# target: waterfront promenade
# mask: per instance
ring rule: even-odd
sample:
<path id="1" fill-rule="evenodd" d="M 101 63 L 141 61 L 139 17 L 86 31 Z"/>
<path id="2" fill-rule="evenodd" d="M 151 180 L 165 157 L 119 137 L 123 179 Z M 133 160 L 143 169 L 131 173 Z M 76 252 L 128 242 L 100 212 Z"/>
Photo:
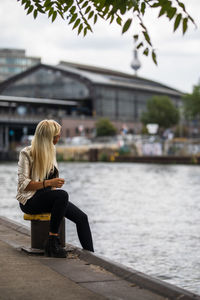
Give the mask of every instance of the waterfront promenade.
<path id="1" fill-rule="evenodd" d="M 50 258 L 41 256 L 30 256 L 21 250 L 21 246 L 30 246 L 30 234 L 29 229 L 4 217 L 0 217 L 0 264 L 1 268 L 0 277 L 0 299 L 5 300 L 23 300 L 28 299 L 30 300 L 45 299 L 90 300 L 102 299 L 149 300 L 180 299 L 182 300 L 193 299 L 200 299 L 200 296 L 194 294 L 141 273 L 108 260 L 104 258 L 72 246 L 68 244 L 69 254 L 67 259 Z"/>

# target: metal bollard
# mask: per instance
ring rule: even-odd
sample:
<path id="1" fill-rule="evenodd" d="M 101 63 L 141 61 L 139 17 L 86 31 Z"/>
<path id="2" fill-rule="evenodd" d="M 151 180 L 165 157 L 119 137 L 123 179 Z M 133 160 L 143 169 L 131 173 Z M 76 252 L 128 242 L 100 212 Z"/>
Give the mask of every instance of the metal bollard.
<path id="1" fill-rule="evenodd" d="M 49 232 L 51 214 L 49 213 L 46 213 L 42 214 L 34 215 L 28 214 L 24 214 L 24 219 L 26 220 L 30 220 L 31 222 L 31 248 L 23 247 L 21 249 L 31 254 L 40 254 L 44 253 L 44 243 L 47 238 L 48 238 Z M 65 247 L 65 219 L 64 217 L 60 224 L 59 233 L 61 245 L 63 247 Z"/>
<path id="2" fill-rule="evenodd" d="M 31 220 L 31 248 L 42 249 L 44 249 L 44 244 L 45 240 L 48 238 L 50 222 L 51 221 Z M 63 218 L 63 219 L 60 226 L 59 231 L 60 240 L 62 247 L 65 247 L 65 218 Z"/>

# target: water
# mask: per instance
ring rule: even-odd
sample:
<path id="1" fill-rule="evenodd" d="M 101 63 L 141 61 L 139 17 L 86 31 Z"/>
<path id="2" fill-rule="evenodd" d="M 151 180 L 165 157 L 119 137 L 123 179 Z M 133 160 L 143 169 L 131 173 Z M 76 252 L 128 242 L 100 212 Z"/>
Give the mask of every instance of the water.
<path id="1" fill-rule="evenodd" d="M 200 191 L 200 170 L 198 166 L 170 166 L 145 164 L 111 163 L 59 163 L 60 174 L 66 181 L 64 188 L 68 191 L 71 201 L 88 214 L 94 241 L 94 246 L 97 253 L 140 271 L 200 294 L 200 203 L 199 199 Z M 28 222 L 23 220 L 23 215 L 19 208 L 18 203 L 15 199 L 17 178 L 17 163 L 2 163 L 0 167 L 0 192 L 1 196 L 0 205 L 1 209 L 0 214 L 8 217 L 26 225 Z M 67 242 L 80 246 L 77 236 L 75 225 L 67 220 Z"/>

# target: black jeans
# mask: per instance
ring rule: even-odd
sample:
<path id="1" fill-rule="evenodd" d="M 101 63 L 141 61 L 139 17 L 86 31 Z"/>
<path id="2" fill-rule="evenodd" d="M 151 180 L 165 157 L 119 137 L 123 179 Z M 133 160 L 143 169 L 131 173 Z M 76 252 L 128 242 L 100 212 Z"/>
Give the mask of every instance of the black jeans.
<path id="1" fill-rule="evenodd" d="M 32 198 L 28 199 L 25 205 L 20 203 L 20 207 L 23 212 L 29 214 L 38 214 L 47 212 L 51 213 L 50 228 L 50 232 L 57 233 L 61 222 L 63 217 L 65 217 L 72 221 L 76 224 L 78 236 L 83 249 L 85 249 L 94 252 L 93 246 L 92 237 L 89 224 L 87 215 L 77 207 L 68 200 L 68 193 L 60 189 L 54 190 L 48 189 L 43 189 L 39 190 L 34 194 Z"/>

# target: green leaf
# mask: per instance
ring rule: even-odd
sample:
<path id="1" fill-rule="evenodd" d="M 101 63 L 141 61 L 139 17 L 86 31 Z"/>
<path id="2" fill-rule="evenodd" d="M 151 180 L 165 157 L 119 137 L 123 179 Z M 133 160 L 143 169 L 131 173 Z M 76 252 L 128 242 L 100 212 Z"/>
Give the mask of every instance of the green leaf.
<path id="1" fill-rule="evenodd" d="M 56 2 L 56 6 L 58 11 L 62 11 L 62 6 L 61 5 L 57 0 Z"/>
<path id="2" fill-rule="evenodd" d="M 196 25 L 193 18 L 190 16 L 187 17 L 192 21 L 192 23 Z"/>
<path id="3" fill-rule="evenodd" d="M 106 17 L 106 21 L 107 20 L 111 17 L 111 13 L 109 12 Z"/>
<path id="4" fill-rule="evenodd" d="M 153 49 L 152 54 L 152 58 L 155 64 L 157 65 L 157 57 L 155 51 Z"/>
<path id="5" fill-rule="evenodd" d="M 120 19 L 122 18 L 118 16 L 116 20 L 117 23 L 121 26 L 122 19 Z"/>
<path id="6" fill-rule="evenodd" d="M 143 22 L 139 23 L 142 28 L 146 31 L 147 30 L 143 23 L 141 23 Z"/>
<path id="7" fill-rule="evenodd" d="M 49 11 L 48 15 L 48 19 L 54 12 L 54 9 L 52 7 Z"/>
<path id="8" fill-rule="evenodd" d="M 28 9 L 30 7 L 31 3 L 30 1 L 27 1 L 25 7 L 25 9 Z"/>
<path id="9" fill-rule="evenodd" d="M 54 11 L 52 17 L 52 24 L 54 22 L 57 16 L 57 11 Z"/>
<path id="10" fill-rule="evenodd" d="M 188 24 L 188 18 L 184 18 L 183 21 L 183 33 L 184 35 L 187 30 Z"/>
<path id="11" fill-rule="evenodd" d="M 134 6 L 133 12 L 137 12 L 136 11 L 140 13 L 140 11 L 138 5 Z"/>
<path id="12" fill-rule="evenodd" d="M 40 4 L 39 7 L 36 3 L 37 9 L 37 11 L 41 13 L 45 14 L 45 12 Z"/>
<path id="13" fill-rule="evenodd" d="M 53 8 L 50 6 L 46 7 L 45 8 L 45 12 L 46 12 L 51 9 Z"/>
<path id="14" fill-rule="evenodd" d="M 141 7 L 141 11 L 142 15 L 144 15 L 146 7 L 146 3 L 144 2 L 142 2 Z"/>
<path id="15" fill-rule="evenodd" d="M 87 25 L 87 30 L 90 30 L 92 33 L 93 31 L 90 25 L 88 23 Z"/>
<path id="16" fill-rule="evenodd" d="M 84 36 L 86 36 L 87 32 L 87 27 L 85 27 L 84 30 Z"/>
<path id="17" fill-rule="evenodd" d="M 166 11 L 164 7 L 162 7 L 159 13 L 158 17 L 160 17 L 165 14 Z"/>
<path id="18" fill-rule="evenodd" d="M 86 7 L 88 5 L 88 1 L 87 1 L 83 3 L 82 8 L 82 9 Z"/>
<path id="19" fill-rule="evenodd" d="M 110 25 L 114 20 L 114 15 L 111 16 Z"/>
<path id="20" fill-rule="evenodd" d="M 150 38 L 148 33 L 146 32 L 148 31 L 143 31 L 143 36 L 144 34 L 145 39 L 148 43 L 151 47 L 152 46 Z"/>
<path id="21" fill-rule="evenodd" d="M 96 7 L 97 11 L 102 11 L 103 7 L 104 8 L 106 1 L 107 0 L 100 0 L 102 1 L 97 1 L 99 2 L 97 6 L 96 4 Z"/>
<path id="22" fill-rule="evenodd" d="M 129 18 L 125 23 L 122 30 L 122 34 L 126 32 L 129 28 L 132 22 L 132 19 Z"/>
<path id="23" fill-rule="evenodd" d="M 70 13 L 73 15 L 76 10 L 76 6 L 72 6 L 70 10 Z"/>
<path id="24" fill-rule="evenodd" d="M 76 12 L 71 18 L 69 24 L 73 23 L 76 19 L 78 15 L 77 14 Z"/>
<path id="25" fill-rule="evenodd" d="M 167 17 L 171 20 L 175 15 L 177 11 L 177 9 L 175 8 L 170 8 L 167 13 Z"/>
<path id="26" fill-rule="evenodd" d="M 150 6 L 153 8 L 160 7 L 160 3 L 155 3 Z"/>
<path id="27" fill-rule="evenodd" d="M 98 16 L 97 17 L 97 13 L 94 17 L 94 24 L 96 24 Z"/>
<path id="28" fill-rule="evenodd" d="M 138 5 L 137 0 L 132 0 L 133 7 L 139 6 Z"/>
<path id="29" fill-rule="evenodd" d="M 57 11 L 63 20 L 65 20 L 63 13 L 61 11 Z"/>
<path id="30" fill-rule="evenodd" d="M 174 27 L 174 33 L 176 31 L 180 24 L 181 18 L 182 18 L 182 14 L 178 14 L 175 20 Z"/>
<path id="31" fill-rule="evenodd" d="M 27 15 L 31 13 L 33 11 L 34 7 L 35 6 L 31 5 L 28 10 L 27 13 Z"/>
<path id="32" fill-rule="evenodd" d="M 79 28 L 78 29 L 78 34 L 80 34 L 83 28 L 83 24 L 80 24 Z"/>
<path id="33" fill-rule="evenodd" d="M 149 52 L 149 48 L 146 48 L 143 52 L 144 55 L 147 56 L 148 56 Z"/>
<path id="34" fill-rule="evenodd" d="M 91 6 L 88 6 L 85 11 L 85 15 L 86 14 L 91 10 Z"/>
<path id="35" fill-rule="evenodd" d="M 79 19 L 77 19 L 72 29 L 74 29 L 79 25 L 81 20 Z"/>
<path id="36" fill-rule="evenodd" d="M 67 3 L 67 5 L 65 5 L 63 10 L 64 12 L 68 11 L 70 7 L 71 7 L 74 2 L 73 0 L 68 0 Z"/>
<path id="37" fill-rule="evenodd" d="M 38 13 L 39 12 L 35 9 L 33 15 L 35 20 L 37 17 Z"/>
<path id="38" fill-rule="evenodd" d="M 53 5 L 55 3 L 50 0 L 49 1 L 45 1 L 44 6 L 45 8 L 50 6 L 51 8 Z"/>
<path id="39" fill-rule="evenodd" d="M 126 13 L 126 1 L 122 1 L 120 6 L 119 7 L 120 11 L 122 15 Z"/>
<path id="40" fill-rule="evenodd" d="M 88 20 L 93 17 L 94 13 L 94 11 L 91 11 L 88 16 Z"/>
<path id="41" fill-rule="evenodd" d="M 136 49 L 138 49 L 144 46 L 143 43 L 144 42 L 140 42 L 137 46 Z"/>
<path id="42" fill-rule="evenodd" d="M 102 10 L 103 14 L 103 17 L 108 13 L 109 9 L 108 5 L 107 8 L 106 6 L 104 10 Z"/>
<path id="43" fill-rule="evenodd" d="M 180 2 L 179 0 L 178 2 L 179 6 L 185 11 L 185 7 L 184 3 Z"/>
<path id="44" fill-rule="evenodd" d="M 75 2 L 72 0 L 67 0 L 67 2 L 66 2 L 69 9 L 73 4 Z"/>
<path id="45" fill-rule="evenodd" d="M 44 4 L 44 7 L 50 6 L 54 5 L 53 4 L 51 0 L 46 0 Z"/>

